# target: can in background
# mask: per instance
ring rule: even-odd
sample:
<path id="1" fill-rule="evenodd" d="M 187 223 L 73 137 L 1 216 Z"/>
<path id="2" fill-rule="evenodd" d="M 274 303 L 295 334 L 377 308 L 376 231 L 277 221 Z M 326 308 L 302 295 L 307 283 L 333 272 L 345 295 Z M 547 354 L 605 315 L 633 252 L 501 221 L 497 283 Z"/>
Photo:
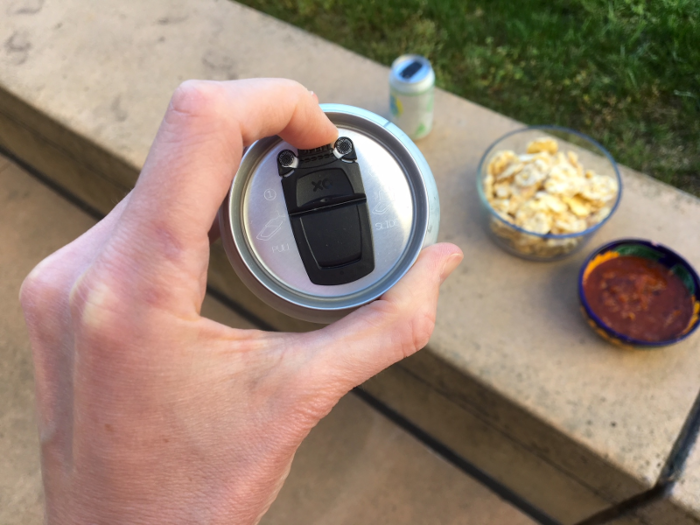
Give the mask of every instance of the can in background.
<path id="1" fill-rule="evenodd" d="M 419 139 L 426 136 L 432 130 L 435 75 L 432 66 L 426 58 L 419 55 L 402 55 L 393 62 L 389 79 L 391 120 L 412 139 Z"/>

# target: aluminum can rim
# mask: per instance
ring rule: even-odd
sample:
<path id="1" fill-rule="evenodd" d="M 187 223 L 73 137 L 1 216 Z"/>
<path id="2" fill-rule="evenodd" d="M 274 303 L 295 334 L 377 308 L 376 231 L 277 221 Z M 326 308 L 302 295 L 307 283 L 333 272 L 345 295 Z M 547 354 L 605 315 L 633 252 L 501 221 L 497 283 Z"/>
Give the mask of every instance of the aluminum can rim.
<path id="1" fill-rule="evenodd" d="M 398 93 L 410 95 L 422 94 L 429 91 L 434 87 L 435 79 L 435 73 L 429 60 L 421 55 L 411 54 L 406 54 L 400 56 L 393 61 L 390 73 L 390 86 Z M 416 61 L 422 64 L 422 71 L 418 70 L 419 75 L 406 79 L 401 76 L 402 66 L 410 61 Z"/>
<path id="2" fill-rule="evenodd" d="M 364 109 L 338 104 L 324 104 L 320 106 L 335 124 L 344 129 L 355 129 L 370 136 L 398 158 L 410 185 L 415 204 L 413 230 L 404 254 L 389 274 L 364 290 L 337 297 L 320 297 L 290 289 L 268 272 L 256 256 L 244 227 L 243 208 L 242 204 L 247 185 L 255 172 L 256 160 L 267 154 L 272 147 L 282 140 L 278 137 L 269 137 L 256 142 L 247 149 L 220 215 L 220 222 L 225 249 L 232 265 L 241 279 L 254 293 L 271 306 L 293 317 L 319 322 L 328 322 L 343 316 L 348 312 L 379 297 L 394 285 L 413 265 L 423 246 L 434 243 L 439 225 L 439 201 L 432 173 L 423 155 L 407 135 L 396 126 L 382 117 Z"/>

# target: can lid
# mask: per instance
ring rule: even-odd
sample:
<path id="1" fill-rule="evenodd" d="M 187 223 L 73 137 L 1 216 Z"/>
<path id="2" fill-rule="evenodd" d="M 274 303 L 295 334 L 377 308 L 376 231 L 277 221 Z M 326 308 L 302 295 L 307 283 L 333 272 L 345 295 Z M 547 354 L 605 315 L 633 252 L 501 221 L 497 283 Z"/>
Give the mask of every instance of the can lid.
<path id="1" fill-rule="evenodd" d="M 303 317 L 303 310 L 340 310 L 357 307 L 382 295 L 405 274 L 418 256 L 429 228 L 429 217 L 440 205 L 430 199 L 427 186 L 433 179 L 427 164 L 417 148 L 400 129 L 385 119 L 367 111 L 342 105 L 322 105 L 323 109 L 338 128 L 340 136 L 349 138 L 354 145 L 364 187 L 374 249 L 374 269 L 368 274 L 351 282 L 329 286 L 313 283 L 304 267 L 289 215 L 278 165 L 278 157 L 287 150 L 304 155 L 277 136 L 259 140 L 246 151 L 225 207 L 227 219 L 225 240 L 230 235 L 236 246 L 225 246 L 235 268 L 249 275 L 243 282 L 253 281 L 258 295 L 277 308 L 299 317 Z"/>
<path id="2" fill-rule="evenodd" d="M 432 86 L 435 80 L 435 74 L 429 61 L 423 56 L 412 54 L 407 54 L 399 57 L 393 62 L 390 75 L 390 81 L 391 85 L 400 91 L 408 93 L 416 93 L 424 91 Z"/>

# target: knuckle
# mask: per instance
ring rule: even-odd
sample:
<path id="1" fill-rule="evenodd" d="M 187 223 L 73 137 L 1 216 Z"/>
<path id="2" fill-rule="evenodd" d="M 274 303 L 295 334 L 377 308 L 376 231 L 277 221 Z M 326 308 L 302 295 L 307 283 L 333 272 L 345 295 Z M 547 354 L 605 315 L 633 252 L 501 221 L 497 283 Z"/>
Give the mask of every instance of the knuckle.
<path id="1" fill-rule="evenodd" d="M 306 87 L 305 87 L 299 82 L 295 80 L 289 79 L 281 79 L 281 82 L 288 84 L 285 87 L 289 93 L 294 92 L 298 96 L 304 96 L 308 95 L 308 91 Z"/>
<path id="2" fill-rule="evenodd" d="M 173 111 L 179 114 L 195 118 L 204 118 L 216 116 L 221 105 L 223 97 L 221 86 L 216 82 L 197 80 L 187 80 L 179 85 L 173 93 L 170 106 Z"/>
<path id="3" fill-rule="evenodd" d="M 122 332 L 122 329 L 128 329 L 128 327 L 121 326 L 123 317 L 120 313 L 120 305 L 124 301 L 120 299 L 118 289 L 110 280 L 98 275 L 94 272 L 88 271 L 78 278 L 70 290 L 68 302 L 72 318 L 77 321 L 77 325 L 84 335 L 95 337 Z"/>
<path id="4" fill-rule="evenodd" d="M 332 409 L 337 403 L 341 396 L 331 392 L 327 392 L 323 390 L 317 390 L 314 394 L 313 398 L 304 399 L 296 404 L 291 410 L 293 416 L 293 420 L 300 424 L 303 428 L 308 429 L 308 427 L 314 425 L 329 414 Z"/>
<path id="5" fill-rule="evenodd" d="M 407 311 L 405 306 L 393 301 L 379 300 L 371 305 L 376 315 L 369 318 L 384 319 L 385 326 L 391 326 L 393 331 L 396 350 L 400 353 L 399 358 L 405 358 L 427 345 L 435 327 L 436 319 L 436 312 L 434 307 L 425 305 L 416 310 Z M 376 326 L 382 326 L 381 322 Z"/>
<path id="6" fill-rule="evenodd" d="M 366 307 L 366 311 L 371 312 L 370 315 L 366 316 L 366 321 L 371 324 L 375 324 L 379 326 L 386 322 L 392 323 L 398 320 L 404 319 L 406 314 L 402 305 L 396 301 L 392 300 L 387 300 L 383 298 L 371 303 Z"/>
<path id="7" fill-rule="evenodd" d="M 295 378 L 290 379 L 290 389 L 286 390 L 284 398 L 289 401 L 285 404 L 285 412 L 289 417 L 286 421 L 294 424 L 306 432 L 330 413 L 333 408 L 339 401 L 351 388 L 343 373 L 337 370 L 327 370 L 316 370 L 314 374 L 302 380 Z"/>
<path id="8" fill-rule="evenodd" d="M 427 345 L 435 327 L 436 317 L 435 312 L 431 310 L 426 312 L 419 312 L 413 316 L 410 322 L 410 332 L 412 336 L 411 342 L 413 351 L 419 350 Z"/>
<path id="9" fill-rule="evenodd" d="M 57 279 L 52 270 L 52 264 L 49 257 L 38 264 L 28 275 L 24 280 L 21 286 L 19 296 L 20 303 L 25 313 L 36 312 L 41 309 L 42 305 L 58 304 L 61 295 L 64 293 L 65 286 L 61 279 Z"/>

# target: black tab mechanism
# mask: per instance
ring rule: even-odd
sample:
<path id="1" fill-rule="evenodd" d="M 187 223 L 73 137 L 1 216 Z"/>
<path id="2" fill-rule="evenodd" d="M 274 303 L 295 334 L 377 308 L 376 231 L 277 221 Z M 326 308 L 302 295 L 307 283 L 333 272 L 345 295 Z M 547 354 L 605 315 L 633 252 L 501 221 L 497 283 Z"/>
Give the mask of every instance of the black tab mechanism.
<path id="1" fill-rule="evenodd" d="M 307 274 L 314 284 L 325 285 L 337 285 L 353 282 L 371 273 L 374 268 L 373 242 L 368 208 L 354 144 L 348 137 L 341 137 L 333 144 L 309 150 L 299 150 L 297 155 L 290 150 L 280 151 L 277 161 L 287 208 L 295 240 Z"/>

